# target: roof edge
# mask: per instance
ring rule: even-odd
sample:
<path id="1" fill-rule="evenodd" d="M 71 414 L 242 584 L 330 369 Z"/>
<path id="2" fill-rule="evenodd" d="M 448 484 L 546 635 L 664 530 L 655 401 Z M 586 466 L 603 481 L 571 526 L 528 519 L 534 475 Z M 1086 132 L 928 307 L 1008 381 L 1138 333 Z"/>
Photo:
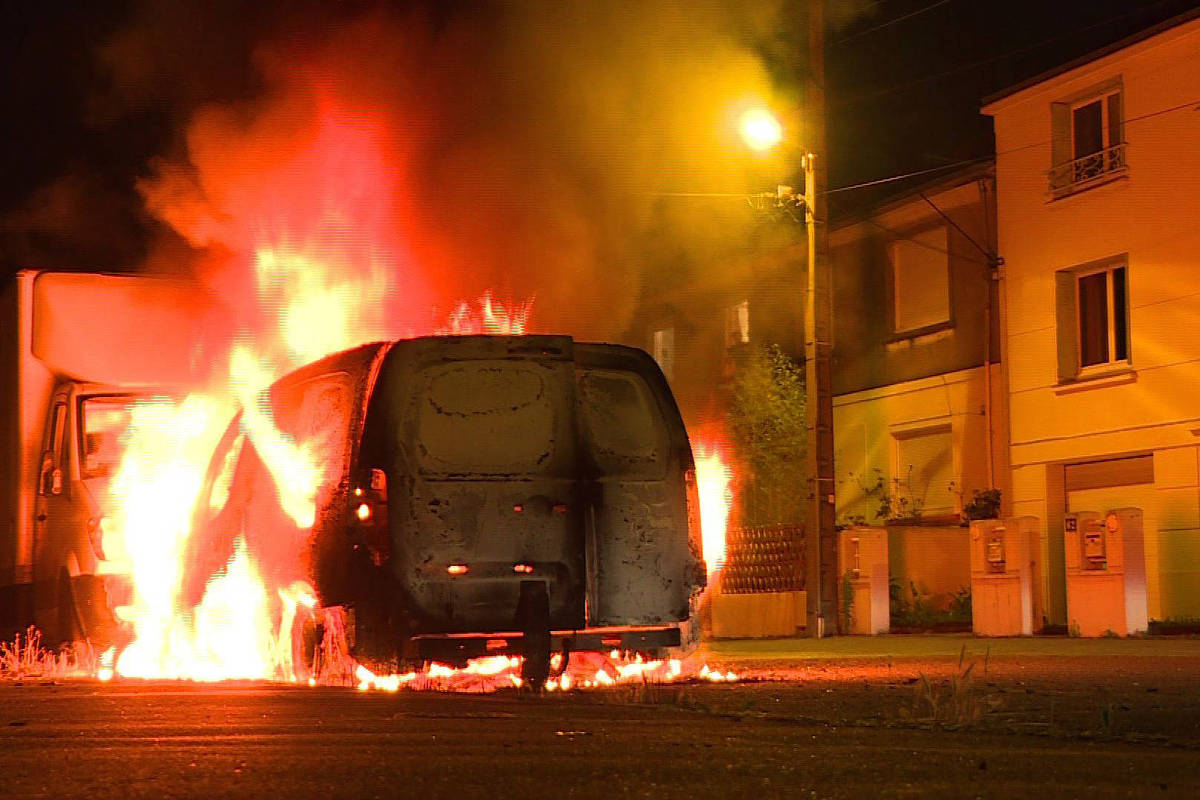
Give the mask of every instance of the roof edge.
<path id="1" fill-rule="evenodd" d="M 830 232 L 857 225 L 901 207 L 924 194 L 935 194 L 955 189 L 970 182 L 984 178 L 994 178 L 996 162 L 994 156 L 989 157 L 929 180 L 899 190 L 861 208 L 857 208 L 831 221 Z"/>
<path id="2" fill-rule="evenodd" d="M 1199 7 L 1163 21 L 1101 48 L 1092 51 L 990 95 L 981 99 L 981 111 L 986 115 L 988 107 L 1012 96 L 1078 68 L 1200 18 L 1200 7 Z"/>

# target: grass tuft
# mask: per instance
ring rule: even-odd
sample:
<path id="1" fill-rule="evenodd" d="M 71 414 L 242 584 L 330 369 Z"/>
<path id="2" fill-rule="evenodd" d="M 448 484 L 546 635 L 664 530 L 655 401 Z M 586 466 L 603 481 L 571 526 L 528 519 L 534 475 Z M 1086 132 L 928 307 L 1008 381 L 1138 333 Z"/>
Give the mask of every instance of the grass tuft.
<path id="1" fill-rule="evenodd" d="M 20 680 L 30 678 L 54 679 L 95 674 L 97 667 L 97 655 L 88 642 L 74 642 L 55 651 L 43 646 L 41 632 L 31 625 L 23 635 L 18 633 L 11 642 L 0 642 L 0 680 Z"/>
<path id="2" fill-rule="evenodd" d="M 964 643 L 959 655 L 958 667 L 945 686 L 935 685 L 925 674 L 921 672 L 910 714 L 911 718 L 949 726 L 966 727 L 978 723 L 986 711 L 986 704 L 973 677 L 975 662 L 966 660 L 966 647 Z"/>

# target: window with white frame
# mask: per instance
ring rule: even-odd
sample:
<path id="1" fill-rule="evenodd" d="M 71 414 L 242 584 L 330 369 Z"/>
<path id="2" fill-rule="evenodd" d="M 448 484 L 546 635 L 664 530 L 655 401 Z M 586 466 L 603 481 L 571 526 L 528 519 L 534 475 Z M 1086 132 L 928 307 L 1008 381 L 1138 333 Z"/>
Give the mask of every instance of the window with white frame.
<path id="1" fill-rule="evenodd" d="M 1066 380 L 1130 363 L 1129 331 L 1128 284 L 1126 261 L 1123 257 L 1056 273 L 1056 300 L 1058 308 L 1059 380 Z"/>
<path id="2" fill-rule="evenodd" d="M 673 368 L 675 357 L 675 329 L 670 327 L 654 330 L 652 337 L 652 355 L 668 380 L 673 380 Z"/>
<path id="3" fill-rule="evenodd" d="M 1052 104 L 1053 147 L 1051 177 L 1051 189 L 1058 193 L 1069 192 L 1124 171 L 1126 167 L 1124 133 L 1123 95 L 1119 79 L 1090 90 L 1071 99 Z"/>
<path id="4" fill-rule="evenodd" d="M 725 344 L 727 348 L 748 344 L 750 340 L 750 315 L 748 299 L 727 307 L 725 313 Z"/>
<path id="5" fill-rule="evenodd" d="M 950 322 L 950 289 L 948 247 L 948 231 L 945 225 L 890 242 L 889 251 L 892 268 L 894 315 L 893 332 L 902 333 Z"/>

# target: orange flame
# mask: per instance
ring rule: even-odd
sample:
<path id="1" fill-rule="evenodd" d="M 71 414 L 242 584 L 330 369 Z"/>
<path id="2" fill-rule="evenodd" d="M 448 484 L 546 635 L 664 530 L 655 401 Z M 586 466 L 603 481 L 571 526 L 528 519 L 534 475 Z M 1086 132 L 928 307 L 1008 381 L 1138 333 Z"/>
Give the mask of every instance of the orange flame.
<path id="1" fill-rule="evenodd" d="M 645 660 L 641 655 L 627 655 L 615 650 L 608 653 L 573 653 L 565 668 L 560 654 L 552 656 L 551 667 L 556 674 L 546 680 L 541 688 L 549 692 L 594 689 L 633 684 L 665 684 L 691 680 L 714 683 L 735 682 L 740 679 L 736 673 L 709 668 L 706 664 L 688 664 L 677 658 Z M 485 693 L 522 686 L 520 674 L 522 658 L 507 656 L 493 656 L 471 660 L 464 668 L 453 668 L 434 662 L 424 670 L 398 674 L 376 675 L 364 666 L 358 665 L 354 671 L 359 691 L 378 690 L 394 693 L 402 689 Z"/>
<path id="2" fill-rule="evenodd" d="M 732 502 L 732 470 L 727 461 L 723 447 L 716 440 L 698 443 L 694 448 L 697 484 L 699 494 L 703 551 L 709 574 L 713 575 L 723 567 L 726 554 L 726 530 Z"/>
<path id="3" fill-rule="evenodd" d="M 503 304 L 486 291 L 475 303 L 459 302 L 445 319 L 431 319 L 430 279 L 411 262 L 403 199 L 397 196 L 393 172 L 401 169 L 377 114 L 340 106 L 327 87 L 307 86 L 282 118 L 246 118 L 214 108 L 199 114 L 188 137 L 191 163 L 184 168 L 163 167 L 157 177 L 141 186 L 151 210 L 198 248 L 208 248 L 206 280 L 225 304 L 227 349 L 209 356 L 227 372 L 217 385 L 196 386 L 184 400 L 155 400 L 137 404 L 113 491 L 114 507 L 103 529 L 105 551 L 134 584 L 133 601 L 115 612 L 132 630 L 133 642 L 119 652 L 108 651 L 100 658 L 98 677 L 128 676 L 212 681 L 232 678 L 351 682 L 363 689 L 437 688 L 476 691 L 519 685 L 520 659 L 506 656 L 475 660 L 460 670 L 433 663 L 420 672 L 379 676 L 350 659 L 339 609 L 321 609 L 294 541 L 263 555 L 255 551 L 263 537 L 305 537 L 313 525 L 324 460 L 317 442 L 296 440 L 278 428 L 265 392 L 274 380 L 298 366 L 365 342 L 428 334 L 522 334 L 528 329 L 533 300 Z M 290 531 L 241 530 L 226 562 L 209 578 L 199 602 L 185 601 L 183 585 L 192 513 L 218 439 L 240 407 L 239 435 L 225 463 L 219 464 L 208 504 L 220 510 L 231 496 L 235 463 L 247 445 L 262 459 Z M 544 687 L 553 691 L 680 679 L 733 680 L 736 676 L 668 659 L 646 661 L 614 654 L 578 655 Z M 697 465 L 703 505 L 706 554 L 723 541 L 722 493 L 729 477 L 713 488 L 711 475 L 722 474 L 717 451 L 713 465 L 703 456 Z M 325 633 L 314 660 L 301 653 L 321 614 Z M 459 276 L 441 275 L 452 286 Z"/>
<path id="4" fill-rule="evenodd" d="M 104 668 L 115 675 L 216 680 L 227 678 L 307 679 L 297 657 L 301 629 L 315 611 L 316 597 L 308 585 L 300 544 L 314 523 L 324 461 L 318 442 L 297 441 L 278 428 L 265 391 L 280 375 L 316 359 L 366 342 L 433 333 L 524 333 L 533 301 L 506 306 L 485 293 L 476 304 L 461 302 L 445 320 L 436 320 L 422 310 L 428 284 L 407 257 L 386 134 L 376 116 L 341 106 L 324 87 L 306 86 L 301 104 L 281 127 L 265 116 L 250 125 L 215 108 L 198 115 L 189 138 L 193 171 L 165 167 L 142 187 L 151 209 L 199 247 L 209 247 L 210 261 L 204 279 L 215 286 L 226 309 L 228 350 L 210 359 L 227 367 L 224 381 L 194 388 L 188 398 L 137 404 L 102 532 L 110 571 L 127 573 L 134 584 L 133 603 L 115 611 L 132 629 L 133 641 Z M 193 509 L 219 436 L 240 407 L 240 436 L 219 472 L 208 501 L 217 511 L 229 500 L 236 460 L 247 443 L 264 463 L 291 531 L 243 531 L 224 566 L 209 578 L 200 602 L 188 608 L 181 591 Z M 297 539 L 271 548 L 268 564 L 254 543 L 284 535 Z"/>

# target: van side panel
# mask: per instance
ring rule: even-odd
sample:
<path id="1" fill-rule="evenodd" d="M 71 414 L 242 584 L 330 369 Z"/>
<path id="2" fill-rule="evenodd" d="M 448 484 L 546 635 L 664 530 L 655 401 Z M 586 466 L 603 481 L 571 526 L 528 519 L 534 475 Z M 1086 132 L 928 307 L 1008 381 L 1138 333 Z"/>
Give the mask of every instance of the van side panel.
<path id="1" fill-rule="evenodd" d="M 282 508 L 276 484 L 245 430 L 242 413 L 235 418 L 214 453 L 197 503 L 184 580 L 184 600 L 191 605 L 200 601 L 208 578 L 231 557 L 237 537 L 243 537 L 263 572 L 276 581 L 295 579 L 296 566 L 307 567 L 322 605 L 340 605 L 355 597 L 352 530 L 348 525 L 352 470 L 362 433 L 366 400 L 389 343 L 375 343 L 331 356 L 293 372 L 271 386 L 269 398 L 274 421 L 281 432 L 314 455 L 314 463 L 323 471 L 315 495 L 315 518 L 311 530 L 303 530 Z"/>
<path id="2" fill-rule="evenodd" d="M 354 464 L 361 441 L 367 402 L 383 359 L 390 345 L 378 343 L 361 347 L 322 360 L 292 375 L 290 379 L 273 387 L 272 396 L 280 429 L 314 452 L 324 473 L 316 494 L 316 518 L 304 554 L 310 565 L 314 584 L 323 605 L 343 604 L 356 595 L 351 557 L 354 544 L 348 530 Z"/>

